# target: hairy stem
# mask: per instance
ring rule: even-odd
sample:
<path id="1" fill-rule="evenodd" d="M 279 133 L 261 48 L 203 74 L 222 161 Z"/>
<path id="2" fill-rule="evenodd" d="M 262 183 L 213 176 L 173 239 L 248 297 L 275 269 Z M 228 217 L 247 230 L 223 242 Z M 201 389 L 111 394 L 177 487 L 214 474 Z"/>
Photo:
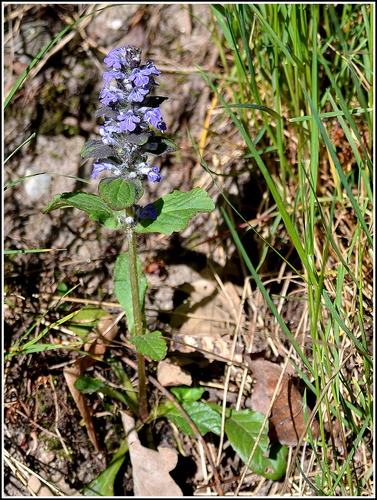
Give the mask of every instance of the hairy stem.
<path id="1" fill-rule="evenodd" d="M 131 289 L 132 303 L 134 319 L 134 330 L 133 335 L 143 335 L 144 331 L 143 322 L 143 314 L 140 301 L 139 290 L 139 281 L 137 269 L 136 239 L 135 234 L 130 227 L 126 231 L 128 243 L 129 261 L 129 266 Z M 139 397 L 140 417 L 143 423 L 148 419 L 147 393 L 146 386 L 145 360 L 143 355 L 138 352 L 137 354 L 138 368 L 139 392 Z"/>

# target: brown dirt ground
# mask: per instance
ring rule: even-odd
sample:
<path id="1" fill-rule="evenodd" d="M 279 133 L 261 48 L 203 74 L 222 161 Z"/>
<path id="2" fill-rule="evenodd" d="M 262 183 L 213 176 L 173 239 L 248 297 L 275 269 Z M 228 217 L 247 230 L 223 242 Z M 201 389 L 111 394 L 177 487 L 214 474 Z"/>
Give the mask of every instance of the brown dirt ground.
<path id="1" fill-rule="evenodd" d="M 5 158 L 35 131 L 36 137 L 13 156 L 5 167 L 5 184 L 39 170 L 90 178 L 91 166 L 80 159 L 81 146 L 90 138 L 96 138 L 98 121 L 94 117 L 104 68 L 103 59 L 109 50 L 126 45 L 141 46 L 144 60 L 152 60 L 161 71 L 158 93 L 169 97 L 162 107 L 168 135 L 181 147 L 178 153 L 163 157 L 160 164 L 165 179 L 160 185 L 149 187 L 143 201 L 147 202 L 176 189 L 185 191 L 195 186 L 205 188 L 217 203 L 215 215 L 197 215 L 187 229 L 170 237 L 153 234 L 140 236 L 138 243 L 150 287 L 147 294 L 148 321 L 151 328 L 160 328 L 166 335 L 172 332 L 169 312 L 189 296 L 186 285 L 218 272 L 223 282 L 229 282 L 235 287 L 243 286 L 243 273 L 238 256 L 229 238 L 193 246 L 226 230 L 225 226 L 218 226 L 220 206 L 224 204 L 210 178 L 204 171 L 187 133 L 188 128 L 197 143 L 203 138 L 206 117 L 213 97 L 195 66 L 211 71 L 219 67 L 220 62 L 213 36 L 209 5 L 116 5 L 95 16 L 71 38 L 63 37 L 61 45 L 18 90 L 6 111 Z M 115 303 L 105 308 L 112 314 L 119 313 L 113 291 L 112 273 L 116 256 L 127 248 L 121 231 L 111 231 L 90 221 L 84 213 L 74 210 L 57 211 L 44 216 L 41 211 L 54 194 L 77 189 L 95 193 L 97 183 L 84 184 L 63 177 L 38 176 L 6 191 L 4 198 L 4 236 L 6 250 L 45 248 L 53 252 L 7 256 L 5 260 L 5 285 L 6 297 L 4 346 L 5 350 L 19 341 L 28 329 L 46 312 L 43 321 L 50 323 L 76 308 L 78 304 L 68 304 L 65 309 L 52 308 L 58 285 L 78 286 L 69 296 L 79 299 Z M 95 411 L 99 434 L 106 437 L 107 446 L 101 454 L 94 452 L 63 376 L 63 366 L 76 357 L 71 351 L 58 349 L 40 353 L 12 357 L 5 365 L 5 448 L 13 457 L 56 484 L 70 497 L 104 470 L 123 437 L 120 418 L 97 394 L 88 397 Z M 97 6 L 12 4 L 5 8 L 5 96 L 38 51 L 81 13 Z M 242 209 L 245 216 L 255 217 L 265 189 L 258 178 L 243 172 L 241 140 L 227 121 L 220 121 L 206 146 L 205 157 L 214 169 L 219 165 L 235 176 L 224 178 L 222 187 L 238 209 Z M 181 456 L 177 469 L 177 481 L 186 495 L 191 495 L 203 479 L 196 441 L 180 435 L 187 457 Z M 208 391 L 210 400 L 221 404 L 222 394 L 215 384 L 223 382 L 225 364 L 201 359 L 201 365 L 195 358 L 191 368 L 193 378 L 211 381 L 214 387 Z M 267 310 L 264 314 L 264 324 L 250 325 L 253 312 L 250 308 L 246 313 L 245 329 L 254 330 L 256 352 L 264 351 L 269 360 L 276 360 L 279 355 L 262 333 L 267 330 L 279 335 Z M 219 469 L 227 491 L 232 492 L 235 484 L 224 482 L 240 474 L 242 463 L 229 446 Z M 4 475 L 5 495 L 10 496 L 30 496 L 29 492 L 16 473 L 6 465 Z M 273 494 L 280 486 L 251 474 L 243 489 L 262 495 Z M 176 448 L 175 436 L 168 423 L 159 420 L 154 429 L 155 446 L 163 443 Z M 116 488 L 116 495 L 133 495 L 131 465 L 126 462 Z M 293 333 L 302 315 L 300 301 L 290 303 L 287 315 Z M 252 258 L 259 254 L 252 234 L 244 234 L 244 242 Z M 115 382 L 105 364 L 99 363 L 92 372 Z M 280 252 L 295 260 L 283 238 L 276 243 Z M 266 259 L 265 273 L 275 273 L 276 262 Z M 65 338 L 62 332 L 49 333 L 48 342 Z M 119 358 L 125 354 L 125 349 L 115 348 L 112 354 Z M 151 390 L 151 404 L 160 397 L 156 390 Z M 239 384 L 236 375 L 229 389 L 236 391 Z M 126 332 L 125 322 L 120 320 L 120 332 Z M 126 349 L 127 357 L 135 358 L 132 350 Z M 256 291 L 251 290 L 255 300 L 261 300 Z M 275 292 L 282 291 L 280 283 Z M 131 378 L 136 374 L 128 369 Z"/>

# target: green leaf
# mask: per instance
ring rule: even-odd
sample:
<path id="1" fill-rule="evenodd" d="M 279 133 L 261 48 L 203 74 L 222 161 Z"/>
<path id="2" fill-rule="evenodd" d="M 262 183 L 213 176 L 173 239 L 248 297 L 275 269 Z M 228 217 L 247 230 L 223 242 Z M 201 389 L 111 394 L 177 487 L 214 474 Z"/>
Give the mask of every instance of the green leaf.
<path id="1" fill-rule="evenodd" d="M 259 434 L 265 416 L 259 413 L 248 410 L 238 412 L 231 411 L 230 416 L 225 423 L 225 431 L 232 447 L 246 464 L 254 447 L 256 439 Z M 266 424 L 249 467 L 250 470 L 269 479 L 276 480 L 280 479 L 286 470 L 287 463 L 286 458 L 288 451 L 288 447 L 279 445 L 268 448 L 269 441 L 268 436 L 268 421 Z M 269 457 L 264 456 L 269 450 Z"/>
<path id="2" fill-rule="evenodd" d="M 159 232 L 168 235 L 186 228 L 189 222 L 190 218 L 200 212 L 211 212 L 215 207 L 213 202 L 206 192 L 199 188 L 195 188 L 188 192 L 174 191 L 163 197 L 155 201 L 153 205 L 157 210 L 157 216 L 156 220 L 146 219 L 141 221 L 135 228 L 135 232 Z"/>
<path id="3" fill-rule="evenodd" d="M 221 428 L 221 415 L 210 407 L 207 403 L 196 401 L 192 401 L 190 402 L 182 402 L 181 405 L 196 425 L 199 431 L 202 436 L 210 431 L 220 436 Z M 170 401 L 161 407 L 161 414 L 159 411 L 159 416 L 163 416 L 171 421 L 184 433 L 195 437 L 195 434 L 187 421 L 175 406 Z"/>
<path id="4" fill-rule="evenodd" d="M 166 341 L 160 336 L 162 335 L 160 331 L 156 331 L 144 334 L 131 337 L 131 341 L 137 350 L 139 352 L 150 357 L 154 360 L 159 361 L 163 359 L 166 355 L 167 349 Z"/>
<path id="5" fill-rule="evenodd" d="M 66 327 L 75 333 L 83 339 L 86 339 L 88 335 L 92 330 L 98 323 L 101 318 L 110 314 L 105 310 L 95 306 L 84 306 L 81 311 L 77 313 L 73 320 L 66 323 Z"/>
<path id="6" fill-rule="evenodd" d="M 179 403 L 191 402 L 199 400 L 202 396 L 206 389 L 202 387 L 190 387 L 179 386 L 175 387 L 170 388 L 171 393 L 175 396 Z"/>
<path id="7" fill-rule="evenodd" d="M 84 394 L 91 394 L 96 392 L 100 392 L 114 399 L 119 401 L 128 407 L 130 407 L 132 411 L 138 412 L 138 407 L 131 399 L 126 392 L 122 392 L 109 386 L 101 381 L 88 376 L 84 376 L 79 378 L 75 381 L 74 386 L 77 390 Z"/>
<path id="8" fill-rule="evenodd" d="M 128 450 L 128 443 L 126 439 L 122 444 L 119 449 L 114 455 L 106 469 L 96 478 L 91 481 L 85 488 L 81 490 L 81 493 L 86 496 L 101 496 L 114 497 L 114 483 L 116 476 L 126 457 Z"/>
<path id="9" fill-rule="evenodd" d="M 74 385 L 77 390 L 84 394 L 89 394 L 100 391 L 103 386 L 104 388 L 104 383 L 100 380 L 85 376 L 86 377 L 81 377 L 75 381 Z"/>
<path id="10" fill-rule="evenodd" d="M 114 290 L 118 301 L 126 313 L 128 328 L 132 336 L 134 327 L 134 321 L 132 301 L 131 286 L 129 271 L 129 258 L 128 251 L 119 255 L 115 263 L 114 276 Z M 145 295 L 147 287 L 147 280 L 143 273 L 141 260 L 137 256 L 137 272 L 139 283 L 139 298 L 142 309 L 144 309 Z"/>
<path id="11" fill-rule="evenodd" d="M 48 213 L 54 210 L 64 208 L 73 207 L 83 211 L 93 220 L 110 229 L 118 229 L 122 227 L 122 220 L 124 216 L 124 211 L 112 211 L 98 196 L 80 191 L 68 192 L 56 195 L 54 197 L 46 207 L 42 213 Z"/>
<path id="12" fill-rule="evenodd" d="M 109 178 L 102 179 L 99 185 L 98 190 L 100 198 L 113 210 L 121 210 L 131 206 L 136 202 L 136 192 L 134 184 L 121 178 Z"/>

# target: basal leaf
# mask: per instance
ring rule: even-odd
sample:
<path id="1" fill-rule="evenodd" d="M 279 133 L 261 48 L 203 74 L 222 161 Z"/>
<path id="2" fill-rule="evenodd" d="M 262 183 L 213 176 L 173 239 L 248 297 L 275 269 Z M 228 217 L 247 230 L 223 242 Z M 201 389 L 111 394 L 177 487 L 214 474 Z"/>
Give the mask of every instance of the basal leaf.
<path id="1" fill-rule="evenodd" d="M 44 209 L 43 213 L 48 213 L 54 210 L 64 208 L 73 207 L 83 211 L 93 220 L 110 229 L 117 229 L 122 227 L 121 219 L 124 215 L 124 211 L 115 211 L 110 209 L 98 196 L 79 191 L 74 192 L 68 192 L 56 195 Z"/>
<path id="2" fill-rule="evenodd" d="M 114 497 L 114 482 L 119 471 L 128 453 L 128 443 L 126 439 L 122 444 L 119 449 L 114 455 L 106 469 L 98 476 L 89 483 L 81 492 L 84 496 L 101 496 Z"/>
<path id="3" fill-rule="evenodd" d="M 75 388 L 84 394 L 90 394 L 99 391 L 104 387 L 104 383 L 100 380 L 85 376 L 86 377 L 81 377 L 75 381 Z"/>
<path id="4" fill-rule="evenodd" d="M 186 411 L 197 427 L 202 436 L 210 431 L 220 436 L 221 428 L 221 415 L 210 407 L 207 403 L 196 401 L 192 401 L 190 402 L 182 402 L 181 404 L 184 410 Z M 187 421 L 175 406 L 169 401 L 163 408 L 163 412 L 159 415 L 169 419 L 184 433 L 195 437 L 195 434 Z"/>
<path id="5" fill-rule="evenodd" d="M 262 414 L 248 410 L 237 412 L 231 410 L 230 417 L 226 419 L 225 426 L 225 431 L 233 449 L 235 450 L 242 460 L 246 463 L 254 447 L 256 439 L 260 431 L 264 418 Z M 260 439 L 249 468 L 254 472 L 268 479 L 277 480 L 284 474 L 287 465 L 286 456 L 289 448 L 280 445 L 269 447 L 268 430 L 268 422 L 267 422 Z M 264 456 L 268 451 L 269 457 Z"/>
<path id="6" fill-rule="evenodd" d="M 152 332 L 144 334 L 145 335 L 132 336 L 131 341 L 134 345 L 138 352 L 142 354 L 150 357 L 154 360 L 159 361 L 163 359 L 166 355 L 167 349 L 166 341 L 161 337 L 161 332 L 157 331 Z"/>
<path id="7" fill-rule="evenodd" d="M 179 231 L 187 227 L 190 219 L 199 212 L 211 212 L 215 207 L 213 202 L 206 192 L 199 188 L 196 188 L 188 192 L 175 191 L 157 200 L 152 204 L 157 210 L 157 218 L 154 220 L 148 218 L 143 220 L 136 226 L 135 231 L 140 232 L 158 232 L 169 235 L 176 231 Z"/>
<path id="8" fill-rule="evenodd" d="M 129 270 L 129 254 L 126 252 L 119 255 L 115 263 L 114 278 L 114 290 L 118 301 L 126 313 L 128 328 L 132 335 L 134 327 L 134 321 L 131 290 L 131 284 Z M 147 287 L 147 282 L 142 270 L 142 265 L 141 260 L 137 257 L 137 271 L 139 283 L 139 296 L 142 309 L 144 309 L 145 295 Z"/>
<path id="9" fill-rule="evenodd" d="M 206 389 L 202 387 L 190 387 L 178 386 L 176 387 L 171 387 L 170 390 L 174 396 L 175 396 L 179 403 L 198 401 L 202 396 Z"/>

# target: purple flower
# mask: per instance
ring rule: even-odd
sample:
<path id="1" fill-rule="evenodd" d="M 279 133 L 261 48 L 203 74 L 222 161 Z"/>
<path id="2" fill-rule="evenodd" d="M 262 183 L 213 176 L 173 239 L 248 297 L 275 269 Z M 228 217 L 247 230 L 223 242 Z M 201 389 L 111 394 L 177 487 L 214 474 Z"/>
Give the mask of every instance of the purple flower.
<path id="1" fill-rule="evenodd" d="M 158 166 L 154 166 L 156 167 L 151 168 L 147 175 L 148 179 L 153 182 L 160 182 L 163 178 L 159 171 L 160 170 Z"/>
<path id="2" fill-rule="evenodd" d="M 96 179 L 99 173 L 103 171 L 109 170 L 114 172 L 116 175 L 120 175 L 121 171 L 120 169 L 120 165 L 117 164 L 111 160 L 104 160 L 100 161 L 94 162 L 93 166 L 93 170 L 91 176 L 94 179 Z"/>
<path id="3" fill-rule="evenodd" d="M 126 78 L 126 75 L 120 71 L 111 70 L 104 72 L 103 78 L 105 81 L 105 85 L 108 85 L 112 79 L 120 80 Z"/>
<path id="4" fill-rule="evenodd" d="M 137 87 L 148 84 L 150 79 L 149 78 L 150 75 L 153 74 L 159 75 L 161 72 L 157 70 L 152 62 L 148 62 L 144 68 L 136 68 L 130 73 L 129 80 L 133 82 Z M 155 83 L 153 79 L 151 79 L 154 85 Z"/>
<path id="5" fill-rule="evenodd" d="M 135 211 L 135 215 L 141 220 L 142 220 L 148 217 L 153 220 L 157 218 L 157 214 L 158 212 L 157 207 L 156 209 L 152 203 L 150 204 L 149 204 L 144 207 L 137 206 Z"/>
<path id="6" fill-rule="evenodd" d="M 144 98 L 145 95 L 149 93 L 149 89 L 147 89 L 140 87 L 135 87 L 130 93 L 127 98 L 127 100 L 137 102 L 142 102 Z"/>
<path id="7" fill-rule="evenodd" d="M 159 107 L 155 108 L 141 108 L 140 110 L 144 112 L 144 119 L 155 128 L 163 132 L 166 130 L 166 125 L 163 121 L 161 111 Z"/>
<path id="8" fill-rule="evenodd" d="M 136 127 L 136 123 L 138 123 L 142 120 L 138 117 L 131 111 L 127 111 L 126 113 L 123 113 L 117 116 L 117 118 L 119 121 L 119 125 L 122 130 L 133 131 Z"/>
<path id="9" fill-rule="evenodd" d="M 150 72 L 148 73 L 144 73 L 147 74 L 152 74 L 159 75 L 162 73 L 158 70 L 157 70 L 153 63 L 154 62 L 148 61 L 145 66 L 145 67 L 144 71 L 148 70 Z"/>
<path id="10" fill-rule="evenodd" d="M 139 66 L 140 62 L 140 54 L 141 50 L 130 46 L 118 48 L 109 52 L 108 56 L 103 59 L 107 67 L 111 67 L 115 70 L 119 70 L 123 66 L 127 68 L 134 68 Z"/>
<path id="11" fill-rule="evenodd" d="M 106 124 L 103 126 L 99 126 L 99 132 L 102 137 L 102 142 L 107 145 L 115 145 L 117 141 L 113 138 L 112 134 L 115 133 L 122 133 L 122 129 L 117 125 L 106 125 Z"/>
<path id="12" fill-rule="evenodd" d="M 124 99 L 126 97 L 125 96 L 124 92 L 120 89 L 114 86 L 109 85 L 111 86 L 107 86 L 103 87 L 99 95 L 100 100 L 103 104 L 108 105 L 113 102 L 115 103 L 116 102 Z"/>

